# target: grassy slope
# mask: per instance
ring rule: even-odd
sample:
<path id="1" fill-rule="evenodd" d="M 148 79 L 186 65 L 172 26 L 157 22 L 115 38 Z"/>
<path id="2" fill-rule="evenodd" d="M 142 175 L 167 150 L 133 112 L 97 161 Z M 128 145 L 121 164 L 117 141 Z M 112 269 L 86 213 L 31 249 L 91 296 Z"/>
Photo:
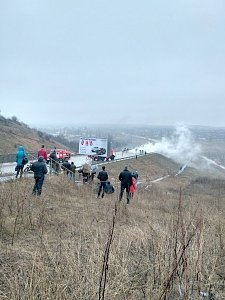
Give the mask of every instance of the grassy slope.
<path id="1" fill-rule="evenodd" d="M 59 145 L 52 140 L 46 139 L 46 136 L 39 131 L 30 128 L 23 123 L 15 122 L 9 119 L 0 118 L 0 154 L 14 153 L 17 151 L 18 145 L 23 145 L 28 152 L 35 152 L 39 149 L 41 144 L 45 144 L 45 146 L 49 149 L 53 148 L 54 146 L 59 147 Z"/>
<path id="2" fill-rule="evenodd" d="M 207 177 L 193 169 L 188 169 L 179 177 L 172 176 L 151 186 L 149 191 L 145 190 L 146 185 L 150 185 L 150 180 L 169 174 L 175 174 L 180 166 L 160 155 L 154 154 L 126 161 L 129 169 L 138 171 L 141 183 L 131 204 L 127 206 L 125 202 L 117 203 L 119 189 L 118 174 L 124 167 L 125 162 L 115 162 L 106 166 L 116 190 L 113 195 L 108 195 L 102 200 L 95 198 L 95 185 L 75 185 L 62 175 L 46 177 L 42 196 L 38 198 L 30 196 L 34 179 L 29 178 L 1 184 L 0 221 L 1 254 L 0 281 L 0 299 L 99 299 L 99 284 L 102 268 L 104 252 L 115 213 L 115 203 L 117 207 L 114 232 L 109 259 L 108 279 L 105 292 L 105 299 L 159 299 L 167 295 L 167 299 L 179 299 L 179 294 L 186 295 L 186 299 L 198 299 L 198 292 L 215 293 L 217 299 L 225 299 L 224 286 L 225 275 L 224 270 L 224 232 L 225 222 L 224 218 L 225 206 L 223 199 L 225 195 L 225 181 L 222 176 L 218 179 Z"/>

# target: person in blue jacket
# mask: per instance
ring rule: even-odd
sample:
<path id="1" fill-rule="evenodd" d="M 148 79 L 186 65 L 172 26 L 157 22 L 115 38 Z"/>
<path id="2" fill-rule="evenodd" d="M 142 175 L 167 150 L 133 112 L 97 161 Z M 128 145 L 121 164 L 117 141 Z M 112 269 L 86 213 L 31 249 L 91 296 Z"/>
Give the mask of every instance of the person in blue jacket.
<path id="1" fill-rule="evenodd" d="M 16 179 L 20 173 L 20 177 L 22 177 L 23 170 L 24 166 L 24 158 L 28 156 L 27 155 L 25 151 L 23 146 L 19 146 L 18 149 L 17 153 L 16 154 L 16 164 L 17 162 L 16 169 Z"/>

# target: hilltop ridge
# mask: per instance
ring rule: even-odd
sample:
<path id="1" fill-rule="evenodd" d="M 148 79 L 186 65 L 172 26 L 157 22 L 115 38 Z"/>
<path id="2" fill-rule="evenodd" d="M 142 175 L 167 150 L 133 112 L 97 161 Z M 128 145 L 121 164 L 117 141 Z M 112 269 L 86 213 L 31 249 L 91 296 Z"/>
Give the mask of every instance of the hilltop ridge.
<path id="1" fill-rule="evenodd" d="M 18 145 L 22 145 L 25 147 L 26 151 L 31 152 L 35 151 L 39 148 L 41 144 L 45 144 L 46 148 L 49 149 L 56 147 L 58 148 L 64 146 L 58 142 L 54 140 L 54 137 L 41 131 L 31 128 L 26 124 L 20 121 L 15 117 L 10 118 L 6 118 L 0 115 L 0 154 L 15 153 L 17 149 Z"/>

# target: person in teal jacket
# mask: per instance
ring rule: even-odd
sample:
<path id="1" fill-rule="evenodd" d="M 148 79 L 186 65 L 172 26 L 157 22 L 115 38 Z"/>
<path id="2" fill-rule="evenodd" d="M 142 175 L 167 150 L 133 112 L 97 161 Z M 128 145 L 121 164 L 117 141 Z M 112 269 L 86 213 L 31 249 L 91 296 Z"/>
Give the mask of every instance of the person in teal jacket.
<path id="1" fill-rule="evenodd" d="M 26 156 L 27 158 L 27 155 L 25 151 L 23 146 L 20 146 L 19 145 L 18 150 L 16 154 L 16 164 L 17 162 L 16 169 L 16 179 L 20 173 L 20 177 L 22 177 L 23 170 L 24 166 L 24 161 L 23 161 Z"/>

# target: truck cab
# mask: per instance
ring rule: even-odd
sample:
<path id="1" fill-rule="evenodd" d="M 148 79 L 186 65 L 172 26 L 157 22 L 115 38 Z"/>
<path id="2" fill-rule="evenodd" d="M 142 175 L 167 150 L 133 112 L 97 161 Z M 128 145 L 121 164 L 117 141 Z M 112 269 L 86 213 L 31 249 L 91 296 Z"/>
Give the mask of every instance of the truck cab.
<path id="1" fill-rule="evenodd" d="M 66 160 L 66 159 L 70 159 L 72 152 L 68 151 L 70 150 L 62 149 L 52 149 L 49 154 L 48 155 L 48 159 L 50 155 L 50 153 L 52 153 L 54 150 L 56 153 L 56 155 L 59 162 L 62 162 Z"/>

